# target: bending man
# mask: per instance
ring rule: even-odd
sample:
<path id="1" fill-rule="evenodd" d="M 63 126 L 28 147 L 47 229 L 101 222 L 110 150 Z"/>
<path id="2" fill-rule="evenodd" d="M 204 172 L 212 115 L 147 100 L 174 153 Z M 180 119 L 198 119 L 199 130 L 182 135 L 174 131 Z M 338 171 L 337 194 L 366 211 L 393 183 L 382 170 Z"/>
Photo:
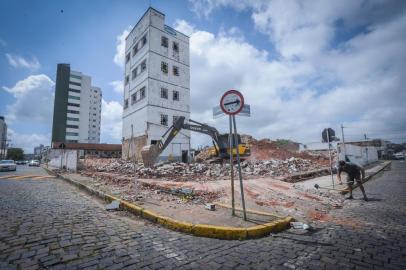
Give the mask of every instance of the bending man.
<path id="1" fill-rule="evenodd" d="M 368 201 L 362 182 L 364 180 L 365 176 L 365 172 L 364 168 L 353 163 L 343 161 L 339 161 L 338 172 L 337 176 L 340 182 L 342 182 L 341 177 L 341 172 L 346 172 L 348 176 L 347 177 L 347 184 L 350 191 L 350 195 L 347 199 L 353 199 L 352 192 L 353 188 L 354 180 L 356 180 L 363 194 L 365 202 L 366 201 Z"/>

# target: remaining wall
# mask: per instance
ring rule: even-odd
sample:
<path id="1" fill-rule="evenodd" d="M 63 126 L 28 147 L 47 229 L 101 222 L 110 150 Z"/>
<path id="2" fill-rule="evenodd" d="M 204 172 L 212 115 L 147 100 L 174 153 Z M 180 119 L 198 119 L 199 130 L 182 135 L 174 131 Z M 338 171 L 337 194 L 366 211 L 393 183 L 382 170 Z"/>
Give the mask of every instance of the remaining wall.
<path id="1" fill-rule="evenodd" d="M 374 162 L 378 161 L 378 149 L 377 147 L 369 146 L 368 147 L 364 146 L 359 146 L 350 144 L 346 144 L 345 146 L 346 150 L 346 156 L 350 161 L 358 164 L 363 166 Z M 339 145 L 337 149 L 338 151 L 339 160 L 345 160 L 344 150 L 342 145 Z"/>
<path id="2" fill-rule="evenodd" d="M 140 162 L 142 161 L 141 150 L 146 144 L 147 146 L 147 137 L 148 136 L 145 135 L 141 136 L 135 137 L 132 139 L 132 143 L 131 144 L 131 139 L 124 140 L 122 146 L 122 158 L 125 159 L 129 159 L 133 156 L 133 152 L 135 155 L 135 159 Z"/>
<path id="3" fill-rule="evenodd" d="M 50 160 L 48 164 L 49 167 L 58 168 L 66 168 L 67 170 L 76 172 L 77 171 L 78 159 L 78 154 L 77 150 L 69 150 L 51 149 L 49 155 Z"/>

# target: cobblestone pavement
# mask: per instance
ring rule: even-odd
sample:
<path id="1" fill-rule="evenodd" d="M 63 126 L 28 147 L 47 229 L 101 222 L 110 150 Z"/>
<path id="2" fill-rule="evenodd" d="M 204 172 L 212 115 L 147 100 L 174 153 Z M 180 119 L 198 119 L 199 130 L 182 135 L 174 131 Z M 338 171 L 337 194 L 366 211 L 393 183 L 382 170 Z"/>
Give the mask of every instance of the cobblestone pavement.
<path id="1" fill-rule="evenodd" d="M 191 269 L 341 269 L 406 269 L 406 163 L 394 162 L 391 169 L 374 178 L 365 185 L 367 193 L 371 197 L 371 202 L 362 202 L 358 189 L 354 194 L 356 200 L 347 202 L 343 209 L 335 210 L 333 217 L 325 218 L 325 222 L 316 224 L 312 232 L 302 234 L 292 230 L 262 239 L 243 241 L 225 241 L 213 239 L 201 238 L 170 231 L 121 212 L 113 213 L 106 212 L 101 203 L 59 179 L 29 180 L 20 181 L 12 180 L 0 180 L 0 269 Z"/>

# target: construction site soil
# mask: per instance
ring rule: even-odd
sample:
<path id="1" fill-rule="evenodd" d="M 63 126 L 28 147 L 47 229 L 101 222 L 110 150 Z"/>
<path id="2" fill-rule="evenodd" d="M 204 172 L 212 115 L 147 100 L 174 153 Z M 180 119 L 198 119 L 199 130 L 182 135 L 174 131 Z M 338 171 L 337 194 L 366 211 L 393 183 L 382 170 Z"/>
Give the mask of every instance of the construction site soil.
<path id="1" fill-rule="evenodd" d="M 224 210 L 218 209 L 216 213 L 204 209 L 205 203 L 220 203 L 231 204 L 230 178 L 230 164 L 214 164 L 204 161 L 188 164 L 177 162 L 161 162 L 150 168 L 146 167 L 141 163 L 136 163 L 128 160 L 116 159 L 86 158 L 80 162 L 79 179 L 94 188 L 116 196 L 128 201 L 145 205 L 148 209 L 193 223 L 206 220 L 208 215 L 216 219 L 211 223 L 224 225 L 235 222 L 222 218 Z M 338 207 L 341 203 L 334 198 L 323 196 L 295 188 L 293 184 L 287 182 L 295 182 L 329 172 L 329 160 L 328 155 L 321 153 L 302 153 L 289 149 L 292 145 L 266 140 L 257 140 L 249 138 L 248 143 L 251 149 L 251 156 L 241 163 L 247 207 L 253 209 L 283 216 L 288 215 L 301 219 L 318 219 L 314 213 L 325 214 L 333 207 Z M 236 168 L 234 170 L 236 206 L 241 207 L 240 202 L 239 185 Z M 242 222 L 241 226 L 248 225 Z"/>

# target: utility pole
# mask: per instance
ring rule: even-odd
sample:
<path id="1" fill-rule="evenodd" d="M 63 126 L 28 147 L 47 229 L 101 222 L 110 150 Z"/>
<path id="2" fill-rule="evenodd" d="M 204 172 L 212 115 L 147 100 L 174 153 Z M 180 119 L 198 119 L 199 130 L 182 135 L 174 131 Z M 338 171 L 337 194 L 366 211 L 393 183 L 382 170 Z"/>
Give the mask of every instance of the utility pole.
<path id="1" fill-rule="evenodd" d="M 366 151 L 366 163 L 367 165 L 369 161 L 368 160 L 368 147 L 367 138 L 368 140 L 366 133 L 364 135 Z"/>
<path id="2" fill-rule="evenodd" d="M 342 138 L 343 147 L 344 155 L 344 159 L 346 162 L 346 149 L 344 135 L 344 128 L 343 124 L 341 124 Z"/>

